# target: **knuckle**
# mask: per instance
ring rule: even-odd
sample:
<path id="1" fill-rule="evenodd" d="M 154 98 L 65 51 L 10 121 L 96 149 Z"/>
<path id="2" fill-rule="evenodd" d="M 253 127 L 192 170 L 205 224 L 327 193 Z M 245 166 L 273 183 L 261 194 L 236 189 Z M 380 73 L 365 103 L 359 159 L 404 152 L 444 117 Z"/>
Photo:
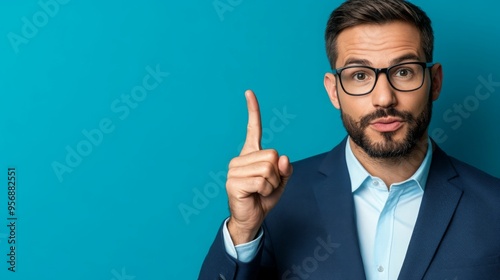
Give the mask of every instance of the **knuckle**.
<path id="1" fill-rule="evenodd" d="M 238 186 L 241 185 L 238 181 L 231 178 L 228 178 L 226 182 L 226 190 L 228 194 L 237 191 Z"/>
<path id="2" fill-rule="evenodd" d="M 266 151 L 266 157 L 268 161 L 273 162 L 277 162 L 279 158 L 279 155 L 277 151 L 273 149 L 270 149 Z"/>
<path id="3" fill-rule="evenodd" d="M 253 180 L 254 185 L 257 192 L 262 193 L 266 187 L 266 179 L 262 177 L 255 177 Z"/>
<path id="4" fill-rule="evenodd" d="M 274 165 L 270 162 L 263 162 L 261 167 L 261 171 L 262 175 L 266 178 L 271 178 L 273 176 L 274 172 Z"/>
<path id="5" fill-rule="evenodd" d="M 256 177 L 253 179 L 253 183 L 256 189 L 260 190 L 265 187 L 266 183 L 267 182 L 265 178 L 261 177 Z"/>
<path id="6" fill-rule="evenodd" d="M 265 178 L 261 177 L 257 177 L 255 180 L 256 184 L 256 188 L 258 193 L 264 196 L 267 196 L 271 194 L 273 189 L 273 188 L 269 186 L 269 184 Z"/>
<path id="7" fill-rule="evenodd" d="M 258 180 L 259 184 L 257 188 L 258 192 L 259 193 L 264 196 L 267 196 L 271 194 L 273 189 L 274 188 L 269 187 L 268 183 L 265 178 L 260 177 Z"/>
<path id="8" fill-rule="evenodd" d="M 232 158 L 229 163 L 228 166 L 229 170 L 230 169 L 235 166 L 236 166 L 238 159 L 238 157 L 234 157 L 236 158 Z"/>
<path id="9" fill-rule="evenodd" d="M 265 190 L 264 188 L 260 194 L 261 196 L 266 197 L 271 195 L 272 193 L 272 189 L 269 188 L 265 188 Z"/>
<path id="10" fill-rule="evenodd" d="M 229 178 L 235 177 L 234 175 L 236 171 L 237 171 L 235 167 L 230 167 L 227 173 L 227 177 L 229 181 Z"/>

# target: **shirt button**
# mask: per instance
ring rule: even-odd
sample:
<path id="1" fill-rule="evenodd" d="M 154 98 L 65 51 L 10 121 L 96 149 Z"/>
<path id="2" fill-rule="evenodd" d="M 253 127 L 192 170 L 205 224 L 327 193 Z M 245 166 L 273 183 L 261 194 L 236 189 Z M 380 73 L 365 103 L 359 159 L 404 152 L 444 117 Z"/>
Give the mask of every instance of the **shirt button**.
<path id="1" fill-rule="evenodd" d="M 374 186 L 378 186 L 379 184 L 379 183 L 376 179 L 374 182 L 373 180 L 373 184 Z"/>
<path id="2" fill-rule="evenodd" d="M 383 266 L 379 266 L 377 270 L 379 271 L 377 272 L 383 272 L 384 270 Z"/>

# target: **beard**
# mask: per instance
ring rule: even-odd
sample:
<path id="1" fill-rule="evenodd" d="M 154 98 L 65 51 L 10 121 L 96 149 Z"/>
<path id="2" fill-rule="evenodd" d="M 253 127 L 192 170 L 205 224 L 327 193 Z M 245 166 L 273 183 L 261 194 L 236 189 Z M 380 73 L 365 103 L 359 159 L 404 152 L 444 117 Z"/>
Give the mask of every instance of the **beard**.
<path id="1" fill-rule="evenodd" d="M 355 143 L 364 150 L 364 152 L 372 158 L 383 159 L 390 159 L 407 158 L 415 148 L 418 142 L 426 132 L 431 120 L 432 112 L 432 98 L 430 95 L 425 109 L 415 118 L 409 111 L 399 111 L 393 108 L 384 109 L 380 109 L 368 115 L 362 117 L 360 121 L 356 122 L 352 117 L 341 110 L 341 118 L 344 126 L 354 143 Z M 383 142 L 374 142 L 366 135 L 366 129 L 373 120 L 385 117 L 395 117 L 399 118 L 408 125 L 407 133 L 402 140 L 398 140 L 394 139 L 396 131 L 386 132 L 381 132 L 383 138 Z"/>

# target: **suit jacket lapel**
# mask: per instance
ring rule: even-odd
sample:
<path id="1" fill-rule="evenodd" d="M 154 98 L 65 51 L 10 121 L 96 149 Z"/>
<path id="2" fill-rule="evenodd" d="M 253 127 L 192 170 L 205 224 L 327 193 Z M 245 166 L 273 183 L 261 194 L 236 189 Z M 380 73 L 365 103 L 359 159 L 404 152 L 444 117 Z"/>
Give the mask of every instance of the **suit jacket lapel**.
<path id="1" fill-rule="evenodd" d="M 321 165 L 319 171 L 323 174 L 324 178 L 322 182 L 315 188 L 315 195 L 318 205 L 320 216 L 324 223 L 327 232 L 331 237 L 331 241 L 340 245 L 328 260 L 331 265 L 327 267 L 328 272 L 340 279 L 365 279 L 364 269 L 359 246 L 354 204 L 350 180 L 345 159 L 345 150 L 346 138 L 338 146 L 328 153 Z"/>
<path id="2" fill-rule="evenodd" d="M 463 192 L 448 181 L 457 175 L 446 154 L 441 149 L 436 148 L 433 153 L 432 161 L 421 205 L 416 223 L 399 277 L 399 279 L 422 279 L 425 274 L 453 216 L 453 215 Z"/>

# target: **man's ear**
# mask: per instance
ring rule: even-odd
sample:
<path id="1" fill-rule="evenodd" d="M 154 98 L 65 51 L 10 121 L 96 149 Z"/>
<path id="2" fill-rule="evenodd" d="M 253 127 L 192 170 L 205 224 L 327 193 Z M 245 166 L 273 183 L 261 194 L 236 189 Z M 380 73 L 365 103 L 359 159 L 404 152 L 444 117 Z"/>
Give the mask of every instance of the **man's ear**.
<path id="1" fill-rule="evenodd" d="M 335 108 L 340 109 L 340 103 L 338 97 L 336 81 L 336 76 L 331 73 L 326 73 L 324 77 L 324 85 L 327 92 L 332 103 Z"/>
<path id="2" fill-rule="evenodd" d="M 431 90 L 432 100 L 434 101 L 438 99 L 442 88 L 443 78 L 443 73 L 442 66 L 440 63 L 436 63 L 430 70 L 431 79 L 432 81 L 431 86 L 432 84 Z"/>

